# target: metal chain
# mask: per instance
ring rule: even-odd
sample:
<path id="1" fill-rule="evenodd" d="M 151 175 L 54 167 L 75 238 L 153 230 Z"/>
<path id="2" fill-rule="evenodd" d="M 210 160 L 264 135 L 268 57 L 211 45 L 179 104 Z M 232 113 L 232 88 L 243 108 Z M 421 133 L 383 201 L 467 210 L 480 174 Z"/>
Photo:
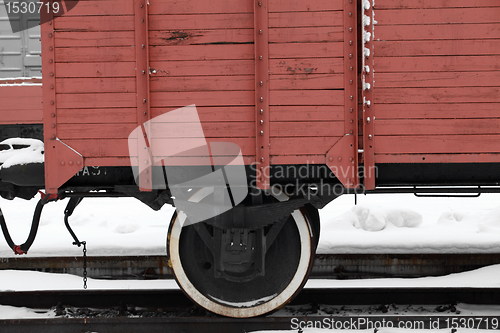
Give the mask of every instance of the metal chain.
<path id="1" fill-rule="evenodd" d="M 87 289 L 87 254 L 86 241 L 81 242 L 81 243 L 83 246 L 83 288 L 86 289 Z"/>

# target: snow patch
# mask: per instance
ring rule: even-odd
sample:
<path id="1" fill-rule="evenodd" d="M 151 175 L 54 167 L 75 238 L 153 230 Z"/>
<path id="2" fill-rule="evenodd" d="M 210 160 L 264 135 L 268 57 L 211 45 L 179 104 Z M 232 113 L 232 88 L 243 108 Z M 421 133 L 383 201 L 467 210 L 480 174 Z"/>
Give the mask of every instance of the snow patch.
<path id="1" fill-rule="evenodd" d="M 416 212 L 409 210 L 398 209 L 382 210 L 371 209 L 367 207 L 357 206 L 352 209 L 354 217 L 353 222 L 353 226 L 364 231 L 380 231 L 384 229 L 389 225 L 399 228 L 414 228 L 419 226 L 423 220 L 422 215 Z"/>

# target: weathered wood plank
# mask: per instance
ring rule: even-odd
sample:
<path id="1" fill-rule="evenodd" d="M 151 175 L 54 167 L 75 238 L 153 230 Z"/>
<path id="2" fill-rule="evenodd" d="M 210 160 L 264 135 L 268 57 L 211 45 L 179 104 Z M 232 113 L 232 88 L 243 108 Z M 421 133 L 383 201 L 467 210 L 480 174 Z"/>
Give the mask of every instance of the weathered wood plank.
<path id="1" fill-rule="evenodd" d="M 422 25 L 401 25 L 396 29 L 392 26 L 377 26 L 376 31 L 376 38 L 386 41 L 399 40 L 403 40 L 407 41 L 412 40 L 450 40 L 481 39 L 489 39 L 500 38 L 500 23 L 492 23 L 490 24 L 462 24 L 458 25 L 450 24 Z"/>
<path id="2" fill-rule="evenodd" d="M 270 110 L 271 112 L 271 121 L 344 121 L 344 106 L 327 106 L 313 105 L 311 106 L 271 106 Z"/>
<path id="3" fill-rule="evenodd" d="M 200 121 L 205 122 L 237 122 L 242 121 L 246 122 L 251 121 L 255 121 L 254 113 L 255 109 L 254 106 L 197 106 L 196 107 Z M 152 118 L 162 115 L 178 108 L 176 107 L 167 106 L 169 107 L 153 108 L 151 110 Z M 185 122 L 184 116 L 177 119 L 169 116 L 169 121 Z"/>
<path id="4" fill-rule="evenodd" d="M 254 105 L 255 94 L 253 90 L 251 91 L 221 91 L 199 92 L 172 92 L 168 93 L 154 92 L 151 93 L 151 107 L 177 106 L 181 107 L 194 104 L 198 106 L 249 106 Z"/>
<path id="5" fill-rule="evenodd" d="M 343 42 L 328 42 L 326 43 L 278 43 L 269 45 L 269 54 L 271 59 L 282 58 L 322 58 L 343 57 Z"/>
<path id="6" fill-rule="evenodd" d="M 55 48 L 56 63 L 69 63 L 92 62 L 129 62 L 135 59 L 135 47 L 76 47 L 72 48 Z"/>
<path id="7" fill-rule="evenodd" d="M 170 0 L 168 1 L 151 1 L 149 7 L 149 12 L 151 15 L 192 14 L 213 14 L 228 13 L 226 14 L 235 13 L 253 13 L 253 2 L 249 1 L 219 0 L 213 0 L 209 1 L 201 0 Z"/>
<path id="8" fill-rule="evenodd" d="M 343 24 L 343 20 L 342 11 L 337 12 L 298 12 L 276 13 L 269 13 L 269 28 L 304 27 L 323 27 L 338 26 Z"/>
<path id="9" fill-rule="evenodd" d="M 378 104 L 391 103 L 442 103 L 479 102 L 483 103 L 492 102 L 500 103 L 500 87 L 463 87 L 441 88 L 379 88 L 375 87 L 374 98 L 374 102 Z"/>
<path id="10" fill-rule="evenodd" d="M 375 159 L 376 163 L 479 163 L 491 163 L 500 162 L 500 153 L 485 153 L 481 154 L 376 154 Z"/>
<path id="11" fill-rule="evenodd" d="M 160 30 L 158 31 L 166 30 L 199 29 L 253 29 L 253 13 L 237 14 L 201 14 L 179 15 L 149 15 L 149 30 L 151 31 Z"/>
<path id="12" fill-rule="evenodd" d="M 287 75 L 271 75 L 270 80 L 270 89 L 275 90 L 286 90 L 317 89 L 321 90 L 332 89 L 344 89 L 344 79 L 343 74 L 289 74 Z"/>
<path id="13" fill-rule="evenodd" d="M 438 9 L 409 9 L 381 10 L 376 12 L 376 19 L 378 22 L 377 26 L 388 25 L 423 24 L 447 24 L 482 23 L 496 23 L 500 22 L 500 7 L 494 7 L 490 8 L 460 8 Z"/>
<path id="14" fill-rule="evenodd" d="M 311 155 L 326 154 L 327 151 L 332 148 L 335 143 L 341 138 L 339 137 L 309 137 L 305 138 L 301 137 L 295 137 L 291 138 L 271 138 L 271 155 L 279 155 L 283 156 L 292 155 Z"/>
<path id="15" fill-rule="evenodd" d="M 200 76 L 223 75 L 227 76 L 234 75 L 254 75 L 255 67 L 254 60 L 203 60 L 199 61 L 153 61 L 150 65 L 157 73 L 152 77 L 171 77 L 194 76 Z"/>
<path id="16" fill-rule="evenodd" d="M 136 83 L 135 79 L 130 77 L 131 78 L 60 78 L 56 79 L 56 90 L 58 94 L 79 93 L 108 93 L 119 92 L 128 93 L 136 91 Z"/>
<path id="17" fill-rule="evenodd" d="M 77 17 L 65 16 L 61 16 L 54 19 L 54 26 L 56 31 L 133 31 L 134 23 L 134 16 L 107 16 L 107 19 L 104 19 L 100 16 L 86 16 L 83 20 Z"/>
<path id="18" fill-rule="evenodd" d="M 471 135 L 500 134 L 500 119 L 495 119 L 393 119 L 391 120 L 377 119 L 375 129 L 375 135 L 379 136 L 419 135 Z"/>
<path id="19" fill-rule="evenodd" d="M 57 78 L 95 78 L 116 77 L 114 78 L 123 77 L 135 77 L 135 62 L 98 62 L 92 63 L 84 62 L 80 62 L 77 67 L 74 63 L 56 63 L 56 74 Z"/>
<path id="20" fill-rule="evenodd" d="M 270 59 L 270 73 L 275 75 L 282 74 L 336 74 L 344 73 L 343 58 L 304 58 L 302 59 Z"/>
<path id="21" fill-rule="evenodd" d="M 255 86 L 255 77 L 250 75 L 244 75 L 240 76 L 208 76 L 172 77 L 168 78 L 162 77 L 153 77 L 150 82 L 151 91 L 156 92 L 173 92 L 177 91 L 180 92 L 189 91 L 193 92 L 202 91 L 218 91 L 253 90 Z"/>
<path id="22" fill-rule="evenodd" d="M 253 29 L 231 29 L 209 30 L 198 30 L 179 29 L 175 30 L 150 31 L 149 36 L 149 42 L 150 46 L 164 46 L 187 45 L 199 45 L 222 44 L 226 43 L 231 44 L 244 44 L 253 43 L 254 35 Z"/>
<path id="23" fill-rule="evenodd" d="M 500 39 L 486 40 L 460 40 L 423 41 L 380 41 L 375 43 L 376 56 L 383 57 L 387 57 L 408 56 L 413 57 L 435 55 L 458 56 L 483 55 L 496 55 L 500 54 Z"/>
<path id="24" fill-rule="evenodd" d="M 328 42 L 343 41 L 343 30 L 342 26 L 337 26 L 335 27 L 316 27 L 296 28 L 292 27 L 288 28 L 274 28 L 269 30 L 269 41 L 272 43 L 287 43 L 310 42 Z"/>
<path id="25" fill-rule="evenodd" d="M 500 152 L 500 135 L 443 135 L 439 136 L 381 136 L 375 137 L 375 149 L 377 154 L 413 154 L 422 153 L 429 154 L 440 153 L 444 154 L 465 153 L 483 153 Z"/>
<path id="26" fill-rule="evenodd" d="M 123 107 L 128 108 L 136 106 L 136 93 L 93 93 L 91 94 L 58 94 L 56 102 L 58 108 L 104 108 Z"/>
<path id="27" fill-rule="evenodd" d="M 271 130 L 271 137 L 321 137 L 338 137 L 344 134 L 344 121 L 324 121 L 322 122 L 271 122 L 270 126 Z"/>
<path id="28" fill-rule="evenodd" d="M 198 45 L 176 46 L 158 46 L 150 48 L 150 60 L 154 62 L 159 61 L 184 60 L 182 61 L 193 60 L 246 60 L 253 59 L 254 50 L 253 45 L 230 44 L 228 45 Z"/>
<path id="29" fill-rule="evenodd" d="M 283 106 L 288 105 L 344 105 L 344 90 L 309 90 L 305 91 L 297 90 L 279 90 L 277 91 L 271 91 L 270 104 L 273 105 Z"/>
<path id="30" fill-rule="evenodd" d="M 58 47 L 99 47 L 122 46 L 132 46 L 135 44 L 133 31 L 119 31 L 91 32 L 87 31 L 83 32 L 79 31 L 56 31 L 55 46 Z"/>
<path id="31" fill-rule="evenodd" d="M 94 1 L 87 0 L 83 1 L 65 1 L 65 6 L 68 8 L 73 8 L 67 12 L 61 11 L 58 13 L 53 13 L 57 16 L 65 16 L 69 17 L 74 16 L 97 16 L 120 15 L 133 15 L 133 1 L 113 0 L 98 0 Z"/>
<path id="32" fill-rule="evenodd" d="M 417 9 L 426 8 L 465 8 L 488 7 L 498 7 L 498 0 L 415 0 L 411 1 L 403 0 L 382 0 L 377 2 L 376 1 L 375 9 L 396 9 L 413 8 Z"/>
<path id="33" fill-rule="evenodd" d="M 473 72 L 482 71 L 496 71 L 500 70 L 500 55 L 488 56 L 438 56 L 416 57 L 382 57 L 375 55 L 375 66 L 378 73 L 386 72 L 407 72 L 458 71 L 469 71 Z"/>
<path id="34" fill-rule="evenodd" d="M 500 118 L 498 111 L 500 110 L 500 103 L 450 103 L 444 104 L 440 103 L 434 104 L 414 104 L 377 104 L 377 119 L 423 119 L 427 118 L 431 119 L 438 118 L 444 119 L 455 118 Z"/>
<path id="35" fill-rule="evenodd" d="M 495 72 L 417 72 L 419 73 L 411 72 L 409 73 L 376 73 L 376 86 L 380 88 L 395 87 L 393 88 L 404 87 L 477 87 L 500 86 L 500 75 Z"/>
<path id="36" fill-rule="evenodd" d="M 94 109 L 60 109 L 57 110 L 57 118 L 58 124 L 95 124 L 118 123 L 130 123 L 137 122 L 136 108 L 116 108 Z"/>
<path id="37" fill-rule="evenodd" d="M 275 0 L 269 2 L 269 12 L 294 12 L 298 11 L 301 12 L 324 11 L 337 11 L 343 9 L 343 0 L 316 0 L 312 1 L 290 0 Z"/>

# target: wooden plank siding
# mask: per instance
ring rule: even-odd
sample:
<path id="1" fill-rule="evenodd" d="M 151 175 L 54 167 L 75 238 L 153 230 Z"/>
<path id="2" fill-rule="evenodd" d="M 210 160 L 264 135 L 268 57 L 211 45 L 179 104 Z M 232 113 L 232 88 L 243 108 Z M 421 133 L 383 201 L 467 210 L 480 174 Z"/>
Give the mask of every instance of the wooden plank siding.
<path id="1" fill-rule="evenodd" d="M 445 163 L 474 162 L 500 162 L 500 2 L 489 0 L 418 0 L 414 1 L 398 0 L 377 0 L 374 7 L 376 21 L 374 47 L 375 66 L 374 107 L 376 113 L 374 146 L 376 163 Z"/>
<path id="2" fill-rule="evenodd" d="M 237 143 L 241 148 L 247 164 L 255 162 L 256 149 L 255 68 L 255 52 L 254 3 L 249 1 L 215 0 L 210 2 L 199 0 L 151 0 L 149 7 L 149 23 L 150 109 L 152 118 L 181 107 L 196 104 L 206 138 L 211 142 L 227 141 Z M 58 137 L 84 156 L 86 165 L 129 165 L 127 137 L 137 125 L 136 49 L 134 27 L 134 9 L 132 0 L 82 0 L 71 12 L 54 20 L 55 36 L 55 79 Z M 269 3 L 269 21 L 270 157 L 272 163 L 325 163 L 325 155 L 345 133 L 344 58 L 344 0 L 276 0 Z M 181 119 L 172 119 L 174 127 L 152 142 L 164 145 L 174 144 L 173 137 L 185 136 L 190 141 L 192 128 Z"/>

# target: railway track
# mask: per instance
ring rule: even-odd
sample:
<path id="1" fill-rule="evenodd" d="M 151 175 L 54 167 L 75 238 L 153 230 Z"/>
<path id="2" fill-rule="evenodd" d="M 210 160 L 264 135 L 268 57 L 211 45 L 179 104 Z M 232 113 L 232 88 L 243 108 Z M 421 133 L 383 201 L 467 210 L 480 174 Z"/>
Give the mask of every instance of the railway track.
<path id="1" fill-rule="evenodd" d="M 467 271 L 490 265 L 500 264 L 500 254 L 492 253 L 482 254 L 321 254 L 316 256 L 311 278 L 346 279 L 392 277 L 411 277 L 436 276 Z M 109 256 L 96 256 L 87 258 L 88 277 L 100 279 L 173 279 L 172 271 L 168 264 L 166 256 L 127 256 L 123 257 Z M 12 258 L 0 258 L 0 269 L 28 270 L 52 273 L 64 273 L 78 275 L 82 275 L 83 257 L 14 257 Z"/>
<path id="2" fill-rule="evenodd" d="M 397 323 L 401 321 L 429 322 L 430 316 L 439 323 L 437 328 L 447 328 L 451 318 L 469 318 L 459 314 L 455 307 L 456 303 L 489 304 L 496 304 L 500 298 L 500 289 L 462 288 L 447 288 L 443 289 L 429 288 L 384 288 L 358 289 L 304 289 L 289 306 L 275 314 L 265 317 L 249 319 L 230 319 L 217 316 L 193 306 L 180 290 L 169 290 L 165 291 L 151 290 L 79 291 L 8 292 L 0 293 L 0 304 L 37 308 L 41 312 L 51 311 L 57 314 L 57 318 L 20 320 L 0 320 L 1 332 L 15 333 L 39 331 L 42 326 L 44 332 L 209 332 L 239 333 L 261 330 L 284 330 L 292 328 L 293 321 L 325 321 L 360 320 L 360 318 Z M 431 313 L 419 315 L 387 314 L 390 309 L 397 309 L 399 303 L 402 310 L 405 304 L 426 304 Z M 344 307 L 365 305 L 364 312 L 348 315 L 342 313 Z M 499 317 L 491 316 L 482 319 L 498 323 Z M 492 328 L 485 326 L 487 322 L 479 322 L 474 328 Z"/>
<path id="3" fill-rule="evenodd" d="M 396 323 L 402 320 L 429 320 L 428 314 L 420 316 L 387 314 L 391 307 L 424 304 L 435 312 L 431 315 L 438 320 L 439 328 L 447 328 L 450 318 L 460 315 L 454 306 L 459 303 L 491 305 L 500 303 L 500 288 L 352 288 L 304 289 L 292 303 L 275 314 L 265 317 L 239 320 L 219 317 L 197 307 L 179 290 L 89 290 L 0 292 L 0 305 L 33 308 L 42 313 L 50 312 L 57 317 L 46 319 L 0 320 L 0 332 L 14 333 L 39 331 L 42 326 L 44 332 L 227 332 L 249 332 L 261 330 L 285 330 L 294 327 L 290 324 L 295 320 L 310 321 L 327 320 L 340 321 L 365 315 L 374 320 L 384 320 Z M 351 254 L 317 255 L 312 278 L 325 278 L 414 277 L 454 273 L 500 263 L 500 254 Z M 138 256 L 129 257 L 88 257 L 88 275 L 95 278 L 167 279 L 173 277 L 164 256 Z M 82 257 L 58 257 L 40 258 L 0 258 L 0 269 L 19 269 L 80 275 L 82 271 Z M 340 309 L 349 306 L 364 306 L 364 310 L 355 316 L 342 314 Z M 490 321 L 499 321 L 497 317 L 484 317 Z M 487 321 L 474 328 L 492 328 L 484 326 Z"/>

